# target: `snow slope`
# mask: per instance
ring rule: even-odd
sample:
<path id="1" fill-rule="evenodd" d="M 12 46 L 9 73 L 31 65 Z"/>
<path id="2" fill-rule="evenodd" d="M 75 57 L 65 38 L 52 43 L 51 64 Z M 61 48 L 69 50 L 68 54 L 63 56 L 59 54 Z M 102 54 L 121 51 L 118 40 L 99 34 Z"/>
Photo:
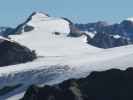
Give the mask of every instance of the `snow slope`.
<path id="1" fill-rule="evenodd" d="M 133 60 L 132 62 L 133 56 L 133 45 L 126 46 L 109 49 L 100 49 L 87 44 L 86 41 L 86 36 L 77 37 L 77 38 L 68 37 L 67 35 L 68 35 L 70 31 L 69 22 L 63 19 L 59 18 L 55 18 L 46 16 L 47 15 L 40 13 L 35 14 L 37 15 L 32 16 L 32 20 L 26 24 L 34 26 L 34 30 L 30 32 L 26 32 L 20 35 L 15 35 L 11 36 L 12 39 L 36 51 L 38 55 L 38 59 L 35 60 L 31 62 L 15 65 L 3 67 L 0 68 L 0 88 L 2 88 L 6 86 L 11 86 L 19 84 L 22 84 L 22 87 L 2 97 L 0 97 L 1 100 L 15 100 L 16 96 L 20 97 L 24 94 L 23 93 L 28 86 L 32 84 L 55 84 L 64 80 L 71 78 L 78 78 L 87 76 L 90 72 L 97 70 L 98 71 L 114 68 L 124 69 L 129 67 L 133 67 Z M 58 35 L 53 34 L 55 32 L 59 32 L 62 34 Z"/>
<path id="2" fill-rule="evenodd" d="M 54 84 L 70 78 L 78 78 L 83 77 L 89 75 L 89 73 L 96 70 L 97 71 L 108 70 L 106 69 L 114 68 L 125 69 L 129 67 L 132 67 L 133 63 L 132 61 L 133 57 L 133 45 L 129 45 L 131 46 L 116 47 L 118 48 L 108 49 L 106 49 L 102 51 L 95 53 L 84 53 L 80 55 L 71 56 L 65 57 L 43 57 L 38 59 L 33 62 L 25 63 L 27 64 L 22 64 L 11 66 L 7 66 L 5 70 L 4 66 L 3 68 L 0 68 L 0 82 L 1 80 L 0 86 L 2 87 L 6 86 L 10 86 L 18 84 L 23 84 L 24 87 L 33 84 Z M 20 93 L 24 91 L 25 89 L 24 90 L 22 89 Z M 12 100 L 14 99 L 10 99 L 8 100 Z"/>

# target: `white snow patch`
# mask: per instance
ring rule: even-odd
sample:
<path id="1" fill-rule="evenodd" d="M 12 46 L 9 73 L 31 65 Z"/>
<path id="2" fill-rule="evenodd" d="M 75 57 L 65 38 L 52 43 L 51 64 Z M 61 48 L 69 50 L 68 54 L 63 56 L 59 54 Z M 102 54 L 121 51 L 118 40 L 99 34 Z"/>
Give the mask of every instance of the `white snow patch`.
<path id="1" fill-rule="evenodd" d="M 94 37 L 96 33 L 85 31 L 86 35 L 87 33 L 91 38 L 95 38 Z"/>
<path id="2" fill-rule="evenodd" d="M 119 35 L 113 35 L 114 38 L 117 39 L 121 38 L 121 36 Z"/>

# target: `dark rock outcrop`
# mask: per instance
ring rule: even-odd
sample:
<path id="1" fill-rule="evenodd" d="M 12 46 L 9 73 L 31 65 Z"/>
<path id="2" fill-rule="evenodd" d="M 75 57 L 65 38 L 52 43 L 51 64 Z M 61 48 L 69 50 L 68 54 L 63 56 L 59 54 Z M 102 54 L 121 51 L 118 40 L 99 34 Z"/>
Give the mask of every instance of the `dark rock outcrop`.
<path id="1" fill-rule="evenodd" d="M 125 20 L 121 22 L 120 24 L 122 29 L 123 28 L 124 31 L 128 33 L 133 33 L 133 22 L 131 21 Z"/>
<path id="2" fill-rule="evenodd" d="M 8 35 L 12 34 L 12 33 L 14 29 L 10 27 L 0 27 L 0 36 L 8 37 Z"/>
<path id="3" fill-rule="evenodd" d="M 103 32 L 104 28 L 105 27 L 109 26 L 108 23 L 107 23 L 103 21 L 99 21 L 95 23 L 79 24 L 76 24 L 74 25 L 82 31 L 87 31 L 92 32 L 96 31 L 99 32 Z"/>
<path id="4" fill-rule="evenodd" d="M 69 24 L 70 32 L 68 35 L 68 36 L 73 37 L 79 37 L 83 34 L 81 32 L 75 25 L 72 21 L 66 18 L 62 17 L 62 19 L 66 20 Z"/>
<path id="5" fill-rule="evenodd" d="M 126 45 L 133 44 L 133 22 L 128 20 L 125 20 L 120 23 L 118 23 L 110 25 L 105 22 L 100 21 L 95 23 L 81 24 L 76 24 L 74 25 L 80 29 L 80 30 L 85 31 L 91 32 L 95 34 L 97 36 L 93 37 L 95 38 L 90 41 L 92 42 L 88 42 L 88 43 L 101 48 L 109 48 L 121 46 Z M 116 39 L 118 38 L 111 37 L 114 35 L 118 35 L 122 38 Z"/>
<path id="6" fill-rule="evenodd" d="M 88 43 L 97 47 L 102 48 L 106 48 L 104 49 L 108 48 L 117 47 L 131 44 L 130 40 L 127 38 L 122 37 L 122 36 L 118 38 L 113 37 L 113 35 L 111 35 L 104 33 L 98 33 L 94 36 L 95 37 L 89 40 L 91 41 L 88 41 Z"/>
<path id="7" fill-rule="evenodd" d="M 1 43 L 0 41 L 0 66 L 4 66 L 11 65 L 15 64 L 22 63 L 34 60 L 36 57 L 36 55 L 34 51 L 32 51 L 25 47 L 15 42 L 10 41 L 6 40 L 4 40 L 0 39 Z"/>
<path id="8" fill-rule="evenodd" d="M 116 69 L 111 69 L 106 71 L 98 72 L 92 72 L 88 77 L 79 79 L 72 79 L 65 81 L 62 83 L 57 85 L 51 86 L 46 86 L 42 87 L 34 86 L 29 87 L 23 98 L 20 100 L 133 100 L 133 68 L 128 68 L 128 69 L 124 71 Z"/>

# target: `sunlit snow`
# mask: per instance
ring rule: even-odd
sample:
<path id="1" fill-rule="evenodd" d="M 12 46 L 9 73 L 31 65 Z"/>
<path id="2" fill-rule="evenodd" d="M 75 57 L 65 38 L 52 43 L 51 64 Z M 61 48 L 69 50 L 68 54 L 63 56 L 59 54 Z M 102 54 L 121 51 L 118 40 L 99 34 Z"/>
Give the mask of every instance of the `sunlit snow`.
<path id="1" fill-rule="evenodd" d="M 32 20 L 26 24 L 33 25 L 35 29 L 33 31 L 29 32 L 22 33 L 21 35 L 16 35 L 10 36 L 12 39 L 29 48 L 36 51 L 38 57 L 39 58 L 31 62 L 20 64 L 10 66 L 2 67 L 0 69 L 0 88 L 4 87 L 5 86 L 10 86 L 18 84 L 23 84 L 24 87 L 27 87 L 32 84 L 54 84 L 70 78 L 78 78 L 83 77 L 89 75 L 89 73 L 96 70 L 99 71 L 108 69 L 113 68 L 126 69 L 124 68 L 132 67 L 133 63 L 132 58 L 133 60 L 133 45 L 118 47 L 110 49 L 103 49 L 97 48 L 88 44 L 83 40 L 86 39 L 86 36 L 77 37 L 77 38 L 66 36 L 68 35 L 70 31 L 69 22 L 63 19 L 59 18 L 49 17 L 45 15 L 38 13 L 32 17 Z M 54 32 L 59 32 L 62 34 L 58 35 L 55 35 Z M 26 90 L 23 87 L 21 93 L 22 93 Z M 8 95 L 8 100 L 12 100 L 14 99 L 9 99 L 10 95 L 9 93 Z M 18 94 L 14 92 L 14 95 L 20 95 Z M 0 97 L 3 98 L 7 98 L 5 95 L 4 97 Z"/>

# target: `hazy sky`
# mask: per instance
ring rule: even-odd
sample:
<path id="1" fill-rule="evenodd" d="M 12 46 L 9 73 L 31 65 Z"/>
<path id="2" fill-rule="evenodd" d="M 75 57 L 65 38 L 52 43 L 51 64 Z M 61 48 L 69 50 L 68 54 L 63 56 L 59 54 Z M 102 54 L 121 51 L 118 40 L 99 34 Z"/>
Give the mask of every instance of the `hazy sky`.
<path id="1" fill-rule="evenodd" d="M 15 26 L 23 21 L 34 11 L 41 11 L 46 12 L 52 16 L 61 16 L 66 17 L 70 19 L 75 22 L 80 22 L 84 23 L 98 21 L 96 20 L 101 20 L 111 22 L 118 22 L 128 17 L 132 17 L 133 15 L 133 0 L 1 0 L 0 3 L 0 26 Z"/>

